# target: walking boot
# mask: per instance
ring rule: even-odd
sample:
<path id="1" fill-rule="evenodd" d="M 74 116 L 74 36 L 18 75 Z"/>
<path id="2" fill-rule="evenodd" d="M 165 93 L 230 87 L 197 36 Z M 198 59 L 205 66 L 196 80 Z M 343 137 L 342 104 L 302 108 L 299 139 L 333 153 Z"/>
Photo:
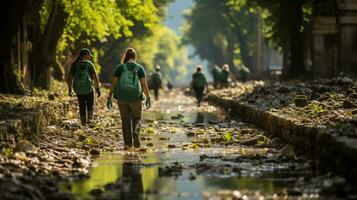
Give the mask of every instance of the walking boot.
<path id="1" fill-rule="evenodd" d="M 140 148 L 140 143 L 139 138 L 141 126 L 141 121 L 139 120 L 136 124 L 136 125 L 133 131 L 133 139 L 134 147 L 136 148 Z"/>
<path id="2" fill-rule="evenodd" d="M 86 120 L 86 116 L 80 116 L 81 124 L 82 126 L 86 126 L 87 121 Z"/>
<path id="3" fill-rule="evenodd" d="M 141 144 L 140 146 L 139 135 L 135 135 L 133 136 L 134 144 L 135 149 L 136 148 L 140 148 Z"/>
<path id="4" fill-rule="evenodd" d="M 93 120 L 93 109 L 92 111 L 88 111 L 88 124 L 92 122 Z"/>

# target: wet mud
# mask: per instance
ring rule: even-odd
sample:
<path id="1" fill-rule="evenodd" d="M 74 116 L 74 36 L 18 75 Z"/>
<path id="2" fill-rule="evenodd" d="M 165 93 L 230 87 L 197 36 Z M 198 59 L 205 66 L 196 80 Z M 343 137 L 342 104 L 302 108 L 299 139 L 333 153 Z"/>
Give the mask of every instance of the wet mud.
<path id="1" fill-rule="evenodd" d="M 272 133 L 267 133 L 252 126 L 238 121 L 236 117 L 230 116 L 216 107 L 206 104 L 197 109 L 193 98 L 184 96 L 181 91 L 167 96 L 163 99 L 155 103 L 153 109 L 144 112 L 143 126 L 141 136 L 142 148 L 129 151 L 121 150 L 109 153 L 103 153 L 95 160 L 94 165 L 90 170 L 87 178 L 73 180 L 61 183 L 61 191 L 70 192 L 78 199 L 283 199 L 287 198 L 292 199 L 352 198 L 351 187 L 343 177 L 330 174 L 319 174 L 314 161 L 307 159 L 291 146 L 282 142 L 279 138 L 272 137 Z"/>
<path id="2" fill-rule="evenodd" d="M 354 188 L 342 177 L 331 173 L 320 174 L 315 162 L 306 158 L 300 151 L 285 143 L 280 139 L 249 124 L 244 123 L 216 107 L 205 103 L 198 108 L 193 98 L 185 95 L 180 91 L 167 94 L 150 109 L 144 111 L 141 133 L 141 148 L 123 151 L 120 116 L 116 104 L 111 112 L 104 108 L 104 97 L 96 107 L 96 121 L 85 128 L 79 124 L 75 113 L 59 120 L 56 124 L 44 127 L 41 134 L 29 141 L 24 140 L 15 144 L 1 143 L 0 163 L 0 199 L 199 199 L 325 199 L 354 198 Z"/>

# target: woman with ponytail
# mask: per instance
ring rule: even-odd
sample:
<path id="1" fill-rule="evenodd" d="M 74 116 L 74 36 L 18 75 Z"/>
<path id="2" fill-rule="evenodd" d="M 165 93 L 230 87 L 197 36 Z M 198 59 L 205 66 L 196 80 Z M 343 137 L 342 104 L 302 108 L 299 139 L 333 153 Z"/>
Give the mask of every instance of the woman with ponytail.
<path id="1" fill-rule="evenodd" d="M 91 60 L 93 56 L 89 49 L 83 48 L 80 52 L 76 59 L 72 64 L 70 70 L 67 82 L 68 82 L 68 86 L 69 96 L 73 96 L 72 89 L 73 88 L 75 92 L 78 99 L 79 109 L 81 124 L 84 126 L 92 122 L 93 118 L 94 94 L 93 89 L 93 85 L 97 93 L 98 97 L 101 95 L 98 77 L 93 64 L 90 60 Z"/>
<path id="2" fill-rule="evenodd" d="M 127 48 L 121 60 L 121 64 L 116 67 L 112 81 L 110 90 L 107 102 L 107 106 L 110 110 L 112 107 L 112 95 L 117 100 L 122 122 L 122 128 L 124 144 L 124 149 L 126 150 L 132 147 L 139 148 L 140 144 L 139 137 L 141 121 L 142 109 L 142 100 L 144 100 L 143 92 L 146 98 L 145 105 L 148 110 L 151 106 L 151 102 L 144 68 L 140 64 L 136 63 L 137 57 L 136 51 L 132 48 Z"/>

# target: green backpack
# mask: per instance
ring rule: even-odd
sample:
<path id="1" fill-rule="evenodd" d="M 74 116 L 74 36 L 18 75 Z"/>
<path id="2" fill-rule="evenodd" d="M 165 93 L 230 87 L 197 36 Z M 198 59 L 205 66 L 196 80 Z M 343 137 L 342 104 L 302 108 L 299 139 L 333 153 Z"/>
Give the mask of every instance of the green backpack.
<path id="1" fill-rule="evenodd" d="M 137 73 L 140 67 L 139 66 L 135 64 L 135 68 L 132 71 L 128 70 L 127 66 L 125 63 L 123 66 L 123 70 L 119 80 L 117 81 L 115 91 L 115 97 L 126 102 L 134 102 L 139 100 L 142 94 L 142 92 L 140 82 Z"/>
<path id="2" fill-rule="evenodd" d="M 206 80 L 203 74 L 201 73 L 197 73 L 196 77 L 194 81 L 194 86 L 197 87 L 201 88 L 205 87 L 206 81 Z"/>
<path id="3" fill-rule="evenodd" d="M 93 91 L 93 83 L 90 75 L 88 63 L 84 62 L 79 62 L 75 64 L 76 69 L 75 72 L 74 81 L 74 85 L 73 85 L 75 93 L 80 95 L 83 94 L 87 94 Z"/>
<path id="4" fill-rule="evenodd" d="M 160 86 L 162 84 L 161 75 L 159 72 L 156 72 L 152 74 L 152 84 L 155 86 Z"/>

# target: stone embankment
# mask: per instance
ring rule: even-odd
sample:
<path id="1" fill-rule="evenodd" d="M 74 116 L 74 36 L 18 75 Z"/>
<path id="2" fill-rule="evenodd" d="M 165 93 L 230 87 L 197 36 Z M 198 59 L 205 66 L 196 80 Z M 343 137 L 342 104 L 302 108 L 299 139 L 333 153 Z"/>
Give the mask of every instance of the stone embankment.
<path id="1" fill-rule="evenodd" d="M 36 97 L 28 97 L 4 96 L 2 95 L 0 98 L 0 141 L 5 142 L 11 142 L 11 143 L 25 139 L 29 140 L 30 139 L 38 135 L 43 127 L 56 123 L 57 121 L 70 114 L 71 116 L 73 113 L 73 106 L 70 106 L 69 100 L 55 100 L 56 97 L 50 95 L 47 99 Z"/>
<path id="2" fill-rule="evenodd" d="M 207 95 L 207 100 L 237 115 L 243 120 L 256 125 L 264 129 L 269 133 L 280 137 L 285 141 L 293 145 L 296 150 L 315 157 L 319 164 L 320 169 L 326 172 L 331 171 L 336 173 L 345 175 L 350 181 L 356 183 L 357 173 L 357 135 L 356 110 L 357 106 L 355 97 L 356 93 L 356 82 L 347 78 L 338 78 L 331 80 L 325 80 L 303 83 L 296 82 L 284 83 L 280 83 L 256 82 L 238 85 L 234 88 L 216 90 Z M 307 102 L 301 102 L 303 98 Z"/>

